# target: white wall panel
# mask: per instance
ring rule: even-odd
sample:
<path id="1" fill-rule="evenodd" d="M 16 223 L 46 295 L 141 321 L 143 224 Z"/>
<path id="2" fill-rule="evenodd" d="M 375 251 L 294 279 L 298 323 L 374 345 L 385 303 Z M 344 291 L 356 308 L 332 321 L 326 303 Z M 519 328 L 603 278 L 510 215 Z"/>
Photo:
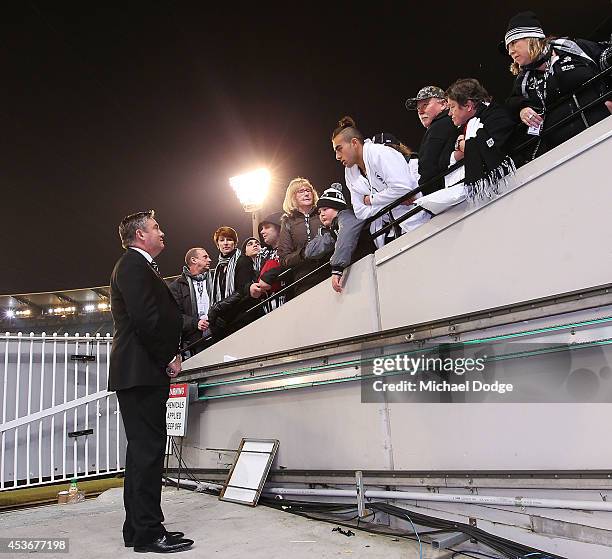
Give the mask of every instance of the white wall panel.
<path id="1" fill-rule="evenodd" d="M 377 276 L 382 330 L 410 325 L 507 305 L 610 283 L 612 279 L 612 246 L 609 242 L 609 217 L 612 200 L 609 157 L 612 152 L 612 118 L 608 118 L 579 136 L 519 170 L 515 181 L 521 186 L 470 215 L 470 210 L 458 208 L 429 222 L 413 235 L 408 235 L 376 252 Z"/>

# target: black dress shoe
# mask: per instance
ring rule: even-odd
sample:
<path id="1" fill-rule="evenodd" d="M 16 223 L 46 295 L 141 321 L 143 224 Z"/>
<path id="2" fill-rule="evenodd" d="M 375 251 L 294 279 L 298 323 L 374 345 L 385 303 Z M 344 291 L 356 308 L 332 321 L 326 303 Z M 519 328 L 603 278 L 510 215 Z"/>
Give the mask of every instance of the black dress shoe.
<path id="1" fill-rule="evenodd" d="M 168 531 L 167 530 L 166 535 L 170 536 L 170 537 L 179 539 L 184 537 L 184 533 L 179 531 Z M 125 541 L 125 547 L 134 547 L 134 542 L 132 541 Z"/>
<path id="2" fill-rule="evenodd" d="M 169 553 L 185 551 L 191 547 L 193 543 L 193 540 L 182 538 L 173 538 L 167 533 L 150 543 L 140 546 L 134 546 L 134 552 L 140 552 Z"/>

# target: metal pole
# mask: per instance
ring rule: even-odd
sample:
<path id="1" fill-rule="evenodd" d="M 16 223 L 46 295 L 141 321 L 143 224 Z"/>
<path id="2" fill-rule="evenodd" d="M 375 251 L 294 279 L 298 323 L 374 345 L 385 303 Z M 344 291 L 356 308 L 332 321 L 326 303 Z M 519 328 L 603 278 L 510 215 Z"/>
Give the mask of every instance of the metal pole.
<path id="1" fill-rule="evenodd" d="M 15 388 L 15 419 L 19 418 L 20 398 L 20 385 L 21 363 L 22 334 L 20 331 L 18 334 L 17 359 L 17 380 Z M 16 426 L 14 433 L 14 457 L 13 470 L 13 487 L 17 487 L 18 475 L 18 436 L 19 428 Z"/>
<path id="2" fill-rule="evenodd" d="M 27 415 L 31 415 L 32 393 L 33 358 L 34 358 L 33 350 L 34 338 L 34 333 L 30 331 L 29 356 L 28 379 L 27 389 L 28 393 L 27 402 Z M 26 432 L 26 485 L 30 485 L 31 482 L 30 477 L 30 460 L 31 424 L 28 422 Z"/>
<path id="3" fill-rule="evenodd" d="M 183 437 L 182 435 L 180 438 L 179 452 L 178 467 L 178 471 L 177 492 L 180 488 L 181 473 L 182 461 Z"/>
<path id="4" fill-rule="evenodd" d="M 78 437 L 74 437 L 73 444 L 73 477 L 76 478 L 78 474 Z M 74 369 L 74 400 L 78 399 L 78 361 L 75 360 Z M 74 431 L 78 431 L 78 411 L 75 405 L 73 415 L 73 427 Z M 74 352 L 77 356 L 79 353 L 79 341 L 78 338 L 75 342 L 75 347 Z M 80 337 L 77 332 L 74 337 Z"/>
<path id="5" fill-rule="evenodd" d="M 258 239 L 259 235 L 258 226 L 261 220 L 261 211 L 260 209 L 256 209 L 251 212 L 252 228 L 252 236 Z"/>
<path id="6" fill-rule="evenodd" d="M 96 464 L 96 474 L 100 474 L 100 400 L 96 399 L 96 425 L 95 429 L 96 439 L 96 456 L 95 460 Z M 100 335 L 98 332 L 96 335 L 96 391 L 100 392 Z"/>
<path id="7" fill-rule="evenodd" d="M 612 512 L 612 502 L 591 500 L 587 501 L 535 498 L 519 496 L 509 497 L 494 495 L 468 495 L 429 493 L 377 490 L 365 489 L 364 495 L 365 499 L 383 499 L 459 503 L 481 505 L 497 505 L 522 508 L 528 507 Z M 278 495 L 314 496 L 339 498 L 343 497 L 357 499 L 357 490 L 314 489 L 279 487 L 266 487 L 263 493 Z"/>
<path id="8" fill-rule="evenodd" d="M 165 467 L 164 485 L 166 488 L 168 484 L 168 480 L 169 462 L 170 455 L 173 451 L 173 440 L 171 436 L 166 437 L 166 451 L 165 449 L 166 454 Z"/>
<path id="9" fill-rule="evenodd" d="M 358 508 L 358 512 L 359 518 L 363 518 L 369 515 L 370 511 L 366 508 L 365 503 L 365 493 L 363 481 L 363 476 L 362 471 L 355 471 L 356 480 L 357 498 Z"/>
<path id="10" fill-rule="evenodd" d="M 6 332 L 5 335 L 5 346 L 3 389 L 2 400 L 2 423 L 6 422 L 7 393 L 8 381 L 9 350 L 10 333 Z M 5 468 L 5 445 L 6 441 L 5 438 L 6 434 L 3 430 L 1 437 L 0 460 L 0 489 L 4 489 L 5 476 L 4 472 Z"/>
<path id="11" fill-rule="evenodd" d="M 39 411 L 43 411 L 45 387 L 45 337 L 46 335 L 43 331 L 42 335 L 41 352 L 41 365 L 40 386 L 39 407 Z M 43 424 L 43 419 L 40 419 L 38 426 L 38 463 L 39 483 L 43 483 L 43 476 L 42 471 L 43 467 L 42 460 L 42 447 L 43 432 L 42 428 Z"/>

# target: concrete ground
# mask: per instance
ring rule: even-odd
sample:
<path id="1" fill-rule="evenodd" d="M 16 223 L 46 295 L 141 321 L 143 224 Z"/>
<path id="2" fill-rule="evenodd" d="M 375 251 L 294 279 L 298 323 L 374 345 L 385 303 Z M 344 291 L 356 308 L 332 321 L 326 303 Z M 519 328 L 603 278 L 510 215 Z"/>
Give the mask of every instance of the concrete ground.
<path id="1" fill-rule="evenodd" d="M 265 559 L 288 558 L 292 559 L 349 557 L 372 559 L 419 558 L 419 547 L 417 542 L 356 530 L 353 538 L 331 531 L 337 525 L 308 519 L 263 506 L 254 508 L 220 501 L 215 496 L 167 487 L 162 498 L 167 530 L 183 530 L 195 543 L 191 550 L 182 553 L 179 557 L 203 557 Z M 132 550 L 123 546 L 121 527 L 124 516 L 122 504 L 122 488 L 108 490 L 97 498 L 70 505 L 51 505 L 0 514 L 0 538 L 70 538 L 68 556 L 87 559 L 137 557 Z M 447 553 L 433 552 L 429 545 L 423 544 L 423 558 L 448 557 Z M 66 558 L 66 554 L 45 553 L 44 557 Z M 23 557 L 24 553 L 3 553 L 1 557 Z"/>

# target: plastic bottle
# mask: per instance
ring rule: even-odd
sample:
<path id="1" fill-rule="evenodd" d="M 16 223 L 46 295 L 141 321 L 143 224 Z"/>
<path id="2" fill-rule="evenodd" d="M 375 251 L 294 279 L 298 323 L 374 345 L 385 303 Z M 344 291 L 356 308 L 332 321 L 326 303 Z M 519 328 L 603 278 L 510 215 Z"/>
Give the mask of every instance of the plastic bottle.
<path id="1" fill-rule="evenodd" d="M 69 489 L 67 493 L 66 503 L 76 503 L 81 502 L 85 499 L 85 495 L 83 491 L 79 491 L 77 485 L 77 480 L 73 478 L 70 485 Z"/>

